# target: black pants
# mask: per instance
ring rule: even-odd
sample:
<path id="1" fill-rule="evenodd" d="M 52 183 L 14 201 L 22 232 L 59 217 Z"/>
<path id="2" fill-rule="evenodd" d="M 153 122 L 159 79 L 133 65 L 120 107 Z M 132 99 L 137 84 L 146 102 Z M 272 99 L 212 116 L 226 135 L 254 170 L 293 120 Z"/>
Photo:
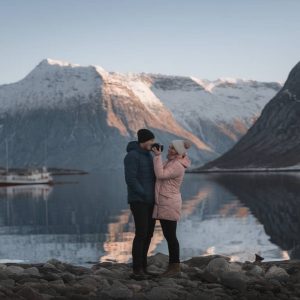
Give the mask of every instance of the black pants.
<path id="1" fill-rule="evenodd" d="M 179 255 L 179 243 L 176 235 L 177 221 L 167 220 L 160 220 L 160 222 L 164 236 L 166 239 L 168 244 L 169 256 L 169 263 L 178 263 L 180 262 Z"/>
<path id="2" fill-rule="evenodd" d="M 132 212 L 134 218 L 135 226 L 135 236 L 133 242 L 132 248 L 133 270 L 140 270 L 147 267 L 147 255 L 151 240 L 154 231 L 155 225 L 155 219 L 152 218 L 153 209 L 153 205 L 148 204 L 140 202 L 134 202 L 130 204 L 130 208 Z"/>
<path id="3" fill-rule="evenodd" d="M 156 220 L 152 218 L 153 209 L 153 205 L 148 204 L 139 202 L 130 203 L 130 208 L 132 212 L 134 218 L 135 226 L 135 236 L 133 242 L 132 248 L 133 270 L 139 270 L 147 267 L 147 255 L 153 234 Z M 168 220 L 160 220 L 160 222 L 164 236 L 167 240 L 169 252 L 169 263 L 175 263 L 180 262 L 179 257 L 179 243 L 176 234 L 177 222 Z"/>

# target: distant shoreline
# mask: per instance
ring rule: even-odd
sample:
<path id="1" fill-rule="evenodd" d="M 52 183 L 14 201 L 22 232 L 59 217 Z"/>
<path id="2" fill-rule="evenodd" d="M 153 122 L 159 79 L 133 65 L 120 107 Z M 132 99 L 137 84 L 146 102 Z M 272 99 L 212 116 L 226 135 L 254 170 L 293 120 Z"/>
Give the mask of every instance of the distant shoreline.
<path id="1" fill-rule="evenodd" d="M 286 169 L 276 168 L 272 169 L 268 168 L 262 169 L 263 168 L 259 169 L 213 169 L 199 170 L 195 169 L 187 170 L 186 173 L 253 173 L 257 172 L 262 173 L 271 173 L 276 172 L 274 173 L 287 172 L 300 172 L 300 168 L 290 169 Z"/>
<path id="2" fill-rule="evenodd" d="M 52 168 L 48 168 L 49 172 L 53 175 L 83 175 L 88 174 L 88 172 L 83 170 L 72 169 L 68 169 Z"/>

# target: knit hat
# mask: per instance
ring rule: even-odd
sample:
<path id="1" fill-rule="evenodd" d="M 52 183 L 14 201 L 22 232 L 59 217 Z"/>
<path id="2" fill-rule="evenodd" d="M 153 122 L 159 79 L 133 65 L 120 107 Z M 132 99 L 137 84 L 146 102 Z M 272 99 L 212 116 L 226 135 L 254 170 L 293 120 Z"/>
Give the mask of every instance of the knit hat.
<path id="1" fill-rule="evenodd" d="M 183 140 L 173 140 L 171 143 L 175 149 L 177 153 L 181 155 L 185 154 L 188 148 L 190 148 L 191 144 L 189 141 Z"/>
<path id="2" fill-rule="evenodd" d="M 138 130 L 137 134 L 138 138 L 138 142 L 141 143 L 143 143 L 147 141 L 155 138 L 154 134 L 151 131 L 147 129 L 142 129 Z"/>

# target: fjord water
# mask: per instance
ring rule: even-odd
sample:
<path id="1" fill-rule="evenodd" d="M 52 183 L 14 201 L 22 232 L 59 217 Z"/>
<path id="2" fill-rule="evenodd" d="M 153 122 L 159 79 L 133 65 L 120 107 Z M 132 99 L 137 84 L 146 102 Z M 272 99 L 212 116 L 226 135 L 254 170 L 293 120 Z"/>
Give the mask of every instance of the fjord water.
<path id="1" fill-rule="evenodd" d="M 134 223 L 126 200 L 126 188 L 122 170 L 73 176 L 55 176 L 55 186 L 44 185 L 5 187 L 0 187 L 0 262 L 14 261 L 31 262 L 43 262 L 53 258 L 72 263 L 84 265 L 90 262 L 104 261 L 131 262 L 131 245 L 134 234 Z M 182 188 L 183 203 L 181 220 L 178 224 L 178 233 L 181 260 L 197 255 L 220 254 L 230 256 L 232 260 L 253 260 L 256 252 L 267 260 L 279 260 L 297 257 L 297 250 L 300 243 L 300 173 L 281 173 L 190 174 L 186 174 Z M 158 221 L 149 251 L 149 256 L 158 252 L 167 253 L 167 244 L 163 237 Z"/>

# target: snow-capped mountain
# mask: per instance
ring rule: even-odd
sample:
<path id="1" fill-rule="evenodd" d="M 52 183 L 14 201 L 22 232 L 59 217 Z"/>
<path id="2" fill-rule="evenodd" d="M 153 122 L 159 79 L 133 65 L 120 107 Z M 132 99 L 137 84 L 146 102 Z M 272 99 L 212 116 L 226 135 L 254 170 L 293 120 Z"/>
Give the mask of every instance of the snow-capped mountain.
<path id="1" fill-rule="evenodd" d="M 265 105 L 276 93 L 281 88 L 281 84 L 276 82 L 260 82 L 249 80 L 225 78 L 214 81 L 202 80 L 194 78 L 155 75 L 151 76 L 153 84 L 151 89 L 154 93 L 172 112 L 176 120 L 185 128 L 195 134 L 208 145 L 218 154 L 222 154 L 235 144 L 246 132 L 259 116 L 262 109 Z"/>
<path id="2" fill-rule="evenodd" d="M 206 169 L 213 170 L 232 169 L 236 170 L 243 169 L 252 169 L 256 170 L 263 169 L 299 169 L 300 167 L 300 130 L 299 132 L 300 121 L 299 117 L 300 113 L 300 61 L 291 71 L 283 87 L 275 96 L 264 108 L 259 118 L 242 138 L 230 150 L 220 157 L 200 168 L 202 170 Z"/>
<path id="3" fill-rule="evenodd" d="M 194 166 L 201 165 L 214 159 L 229 149 L 247 130 L 259 115 L 265 104 L 282 86 L 278 83 L 261 83 L 253 81 L 221 79 L 213 82 L 187 77 L 170 76 L 147 74 L 124 74 L 109 72 L 98 66 L 83 66 L 47 59 L 42 62 L 20 82 L 0 86 L 0 165 L 6 165 L 5 141 L 8 140 L 8 166 L 25 166 L 34 164 L 39 165 L 45 162 L 50 166 L 80 168 L 88 170 L 94 169 L 121 168 L 127 142 L 136 138 L 136 132 L 139 128 L 146 127 L 154 131 L 158 141 L 167 145 L 173 138 L 183 138 L 191 140 L 193 144 L 190 153 Z"/>

